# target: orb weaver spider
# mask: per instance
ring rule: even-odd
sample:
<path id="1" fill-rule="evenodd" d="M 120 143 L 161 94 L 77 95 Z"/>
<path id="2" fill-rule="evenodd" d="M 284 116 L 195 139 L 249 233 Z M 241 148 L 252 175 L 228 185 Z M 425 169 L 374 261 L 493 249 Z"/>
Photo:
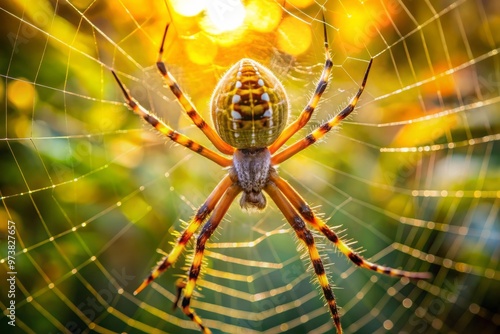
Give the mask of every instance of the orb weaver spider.
<path id="1" fill-rule="evenodd" d="M 430 273 L 406 271 L 383 266 L 367 261 L 348 246 L 323 220 L 319 218 L 296 190 L 286 181 L 279 176 L 275 167 L 319 140 L 353 111 L 365 87 L 373 59 L 369 61 L 362 83 L 356 94 L 342 111 L 300 140 L 278 152 L 288 139 L 308 123 L 327 85 L 333 64 L 329 49 L 326 25 L 323 18 L 324 43 L 326 59 L 322 73 L 313 95 L 296 120 L 286 126 L 288 114 L 288 99 L 284 87 L 271 71 L 252 59 L 244 58 L 231 67 L 221 79 L 214 90 L 210 104 L 215 130 L 208 125 L 182 91 L 163 61 L 164 46 L 169 24 L 165 28 L 156 65 L 165 82 L 192 121 L 221 153 L 233 157 L 228 158 L 195 142 L 188 137 L 176 131 L 143 107 L 134 99 L 112 69 L 112 73 L 120 88 L 130 109 L 171 140 L 228 169 L 227 173 L 200 207 L 179 238 L 170 253 L 162 258 L 141 285 L 134 292 L 135 296 L 174 263 L 199 227 L 204 224 L 196 240 L 196 246 L 187 280 L 180 279 L 177 283 L 177 295 L 173 308 L 179 303 L 183 289 L 182 310 L 205 334 L 211 332 L 191 307 L 191 299 L 200 271 L 206 243 L 216 229 L 234 200 L 241 192 L 240 207 L 247 211 L 261 211 L 267 206 L 263 191 L 271 198 L 294 230 L 297 236 L 305 245 L 338 333 L 343 333 L 336 300 L 328 279 L 312 233 L 307 227 L 306 223 L 320 232 L 329 240 L 351 261 L 357 266 L 388 275 L 416 279 L 430 278 Z"/>

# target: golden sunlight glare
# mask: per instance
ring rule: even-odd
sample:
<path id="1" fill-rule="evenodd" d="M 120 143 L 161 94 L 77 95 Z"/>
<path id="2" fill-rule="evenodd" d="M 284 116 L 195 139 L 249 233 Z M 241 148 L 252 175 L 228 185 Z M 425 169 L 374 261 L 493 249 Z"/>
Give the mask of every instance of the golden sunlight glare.
<path id="1" fill-rule="evenodd" d="M 207 2 L 206 11 L 207 16 L 215 28 L 222 33 L 223 32 L 233 30 L 239 27 L 243 24 L 245 17 L 245 9 L 243 5 L 240 0 L 216 0 Z"/>
<path id="2" fill-rule="evenodd" d="M 186 17 L 190 17 L 198 15 L 202 11 L 206 9 L 206 0 L 170 0 L 174 11 L 181 15 Z"/>

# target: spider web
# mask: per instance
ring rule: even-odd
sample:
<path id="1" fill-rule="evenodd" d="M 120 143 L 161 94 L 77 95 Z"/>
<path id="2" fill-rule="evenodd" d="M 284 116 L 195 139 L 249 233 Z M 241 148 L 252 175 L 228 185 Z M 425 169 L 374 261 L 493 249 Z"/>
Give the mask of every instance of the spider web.
<path id="1" fill-rule="evenodd" d="M 137 99 L 183 133 L 204 144 L 208 141 L 191 125 L 160 80 L 154 65 L 163 28 L 171 14 L 162 0 L 139 6 L 130 1 L 18 1 L 0 4 L 1 31 L 0 70 L 0 98 L 3 114 L 0 120 L 0 207 L 2 283 L 8 279 L 8 220 L 16 223 L 15 327 L 9 326 L 7 289 L 1 289 L 0 331 L 35 333 L 141 332 L 196 333 L 200 330 L 178 310 L 171 311 L 175 281 L 186 273 L 190 252 L 138 296 L 131 295 L 173 241 L 225 172 L 201 157 L 166 142 L 127 109 L 108 69 L 115 68 Z M 329 223 L 368 258 L 379 263 L 408 270 L 433 272 L 433 279 L 417 282 L 392 278 L 357 269 L 320 236 L 316 237 L 341 309 L 343 327 L 347 333 L 457 333 L 475 331 L 492 334 L 500 325 L 500 223 L 499 219 L 500 197 L 500 60 L 499 51 L 500 9 L 497 2 L 474 0 L 422 1 L 387 0 L 383 1 L 329 1 L 324 4 L 334 64 L 330 85 L 307 131 L 339 110 L 357 90 L 370 56 L 375 59 L 368 84 L 354 115 L 325 140 L 282 164 L 278 170 Z M 304 251 L 274 205 L 261 214 L 247 215 L 234 204 L 207 248 L 204 273 L 192 305 L 214 333 L 327 333 L 334 328 Z M 211 42 L 179 31 L 193 29 L 203 13 L 193 18 L 172 17 L 174 29 L 168 34 L 165 58 L 180 84 L 207 120 L 209 95 L 225 68 L 241 57 L 251 57 L 270 67 L 281 78 L 290 96 L 293 119 L 307 102 L 323 66 L 322 6 L 316 3 L 255 1 L 245 3 L 277 10 L 312 36 L 307 52 L 294 56 L 274 46 L 280 32 L 245 34 L 240 42 L 231 45 L 230 34 L 221 34 L 228 46 L 215 51 Z M 185 55 L 188 49 L 198 55 L 194 60 Z M 303 130 L 293 138 L 299 139 L 308 132 Z M 307 43 L 302 35 L 296 47 Z"/>

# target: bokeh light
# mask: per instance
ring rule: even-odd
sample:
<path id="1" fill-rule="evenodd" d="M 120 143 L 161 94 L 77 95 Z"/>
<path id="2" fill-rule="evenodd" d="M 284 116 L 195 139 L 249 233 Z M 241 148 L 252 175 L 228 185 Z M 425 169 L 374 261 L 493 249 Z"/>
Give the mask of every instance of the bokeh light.
<path id="1" fill-rule="evenodd" d="M 246 22 L 249 27 L 250 28 L 256 31 L 263 32 L 272 32 L 278 25 L 281 19 L 282 15 L 282 9 L 276 2 L 269 0 L 253 0 L 248 2 L 247 7 L 246 5 L 247 15 Z"/>
<path id="2" fill-rule="evenodd" d="M 198 65 L 216 64 L 219 59 L 228 59 L 223 64 L 231 64 L 243 57 L 252 57 L 252 52 L 257 52 L 260 46 L 264 48 L 267 42 L 274 46 L 282 52 L 296 57 L 307 51 L 312 43 L 312 27 L 294 16 L 284 16 L 284 9 L 278 2 L 271 0 L 228 1 L 230 0 L 204 1 L 197 0 L 185 2 L 179 1 L 173 1 L 171 6 L 172 14 L 171 19 L 174 23 L 176 34 L 182 37 L 181 45 L 191 62 Z M 298 1 L 293 5 L 299 8 L 305 8 L 311 4 L 307 1 Z M 234 46 L 241 46 L 241 49 L 235 49 Z M 253 49 L 249 45 L 254 45 Z"/>
<path id="3" fill-rule="evenodd" d="M 402 8 L 395 6 L 393 1 L 375 2 L 363 1 L 365 2 L 343 2 L 342 10 L 332 11 L 332 17 L 328 20 L 333 23 L 339 30 L 340 43 L 339 47 L 346 53 L 355 54 L 363 51 L 368 44 L 376 38 L 380 37 L 378 31 L 382 30 L 386 27 L 391 24 L 391 18 L 387 15 L 394 15 L 402 11 Z"/>
<path id="4" fill-rule="evenodd" d="M 293 17 L 285 17 L 282 21 L 278 29 L 278 36 L 277 45 L 279 49 L 291 55 L 297 56 L 307 51 L 310 46 L 312 42 L 312 34 L 310 25 L 307 24 Z"/>
<path id="5" fill-rule="evenodd" d="M 171 0 L 170 3 L 172 6 L 174 11 L 183 16 L 189 17 L 197 15 L 206 9 L 207 1 L 205 0 Z"/>
<path id="6" fill-rule="evenodd" d="M 220 32 L 223 32 L 235 29 L 242 25 L 245 17 L 245 10 L 243 5 L 240 1 L 236 0 L 231 1 L 229 0 L 217 0 L 215 1 L 211 1 L 207 4 L 206 13 L 208 18 L 213 22 L 214 26 L 220 30 Z"/>
<path id="7" fill-rule="evenodd" d="M 498 210 L 500 196 L 498 158 L 500 138 L 498 111 L 499 92 L 498 7 L 493 1 L 459 0 L 446 1 L 172 0 L 145 2 L 131 0 L 13 1 L 1 3 L 3 47 L 0 51 L 0 101 L 5 113 L 0 119 L 1 221 L 15 220 L 19 234 L 17 311 L 20 329 L 29 332 L 199 332 L 181 310 L 170 311 L 178 277 L 186 273 L 190 252 L 140 296 L 131 294 L 160 256 L 154 248 L 168 252 L 177 234 L 227 171 L 160 135 L 128 109 L 109 69 L 114 68 L 137 100 L 180 133 L 213 150 L 213 146 L 185 114 L 156 68 L 158 52 L 165 25 L 170 23 L 163 56 L 164 63 L 207 123 L 211 125 L 209 103 L 213 89 L 226 70 L 242 57 L 252 58 L 269 68 L 283 83 L 290 99 L 290 121 L 296 119 L 315 90 L 324 62 L 322 14 L 326 19 L 333 63 L 331 81 L 309 123 L 286 144 L 302 138 L 344 106 L 357 90 L 370 56 L 375 58 L 366 89 L 354 113 L 324 139 L 280 166 L 279 171 L 332 226 L 341 225 L 346 238 L 353 237 L 373 260 L 411 270 L 433 270 L 436 279 L 422 284 L 372 275 L 337 256 L 333 245 L 326 244 L 320 251 L 334 268 L 330 268 L 347 333 L 400 332 L 465 332 L 480 328 L 492 334 L 500 323 L 498 308 Z M 265 213 L 247 216 L 235 202 L 207 247 L 207 262 L 194 307 L 216 332 L 235 333 L 247 331 L 330 332 L 331 319 L 311 278 L 308 259 L 302 260 L 293 242 L 294 234 L 270 199 Z M 436 301 L 447 310 L 436 314 Z"/>
<path id="8" fill-rule="evenodd" d="M 236 29 L 243 24 L 245 17 L 245 9 L 241 1 L 237 0 L 216 0 L 212 1 L 200 0 L 191 0 L 187 1 L 175 0 L 171 2 L 173 11 L 177 14 L 186 17 L 191 17 L 203 14 L 200 21 L 200 25 L 205 31 L 213 34 L 217 34 Z"/>
<path id="9" fill-rule="evenodd" d="M 286 1 L 287 5 L 288 5 L 294 8 L 298 8 L 303 9 L 308 7 L 315 3 L 315 1 L 313 0 L 288 0 Z"/>
<path id="10" fill-rule="evenodd" d="M 25 110 L 33 106 L 35 101 L 36 96 L 36 92 L 32 84 L 25 81 L 20 80 L 10 82 L 7 87 L 7 97 L 10 103 L 11 103 L 17 108 L 21 110 Z"/>
<path id="11" fill-rule="evenodd" d="M 204 33 L 201 32 L 196 35 L 196 39 L 188 39 L 184 41 L 186 51 L 190 60 L 194 63 L 200 65 L 205 65 L 211 63 L 215 57 L 217 53 L 218 47 L 211 38 Z"/>

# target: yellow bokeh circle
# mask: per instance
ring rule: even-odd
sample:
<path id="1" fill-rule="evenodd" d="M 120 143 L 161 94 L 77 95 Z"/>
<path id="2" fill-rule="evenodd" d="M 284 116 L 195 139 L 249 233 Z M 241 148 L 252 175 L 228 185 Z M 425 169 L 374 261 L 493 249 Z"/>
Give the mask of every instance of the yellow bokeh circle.
<path id="1" fill-rule="evenodd" d="M 302 54 L 308 50 L 312 42 L 312 33 L 310 25 L 303 22 L 294 17 L 285 17 L 282 21 L 277 31 L 277 45 L 280 50 L 291 55 L 296 56 Z"/>
<path id="2" fill-rule="evenodd" d="M 14 81 L 10 82 L 7 87 L 7 97 L 10 103 L 14 105 L 18 109 L 25 110 L 33 106 L 36 96 L 36 92 L 33 84 L 26 82 L 21 79 Z"/>
<path id="3" fill-rule="evenodd" d="M 249 2 L 246 6 L 246 15 L 245 22 L 248 27 L 253 30 L 260 32 L 272 32 L 278 25 L 281 19 L 282 15 L 282 9 L 276 2 L 267 0 L 254 0 Z"/>
<path id="4" fill-rule="evenodd" d="M 213 62 L 216 55 L 217 55 L 218 47 L 215 42 L 204 33 L 200 33 L 196 34 L 196 38 L 185 40 L 185 49 L 187 53 L 189 59 L 194 63 L 200 65 L 205 65 L 209 64 Z"/>
<path id="5" fill-rule="evenodd" d="M 206 0 L 171 0 L 170 3 L 172 6 L 174 11 L 180 15 L 188 17 L 196 16 L 206 8 Z"/>

